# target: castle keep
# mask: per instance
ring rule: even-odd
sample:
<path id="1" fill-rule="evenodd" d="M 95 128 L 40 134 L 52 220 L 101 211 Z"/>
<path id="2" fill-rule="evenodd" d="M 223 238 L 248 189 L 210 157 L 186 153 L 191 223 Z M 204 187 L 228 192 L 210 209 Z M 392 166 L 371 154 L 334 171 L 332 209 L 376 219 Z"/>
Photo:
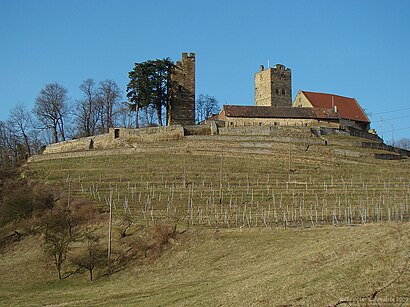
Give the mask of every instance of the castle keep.
<path id="1" fill-rule="evenodd" d="M 195 125 L 195 53 L 182 53 L 182 57 L 181 61 L 176 61 L 175 70 L 171 77 L 171 90 L 170 105 L 168 117 L 169 125 Z"/>
<path id="2" fill-rule="evenodd" d="M 292 105 L 291 75 L 291 70 L 280 64 L 276 64 L 274 68 L 270 68 L 264 69 L 263 65 L 260 66 L 260 71 L 255 74 L 254 79 L 255 96 L 254 96 L 255 106 L 289 107 L 293 106 Z"/>

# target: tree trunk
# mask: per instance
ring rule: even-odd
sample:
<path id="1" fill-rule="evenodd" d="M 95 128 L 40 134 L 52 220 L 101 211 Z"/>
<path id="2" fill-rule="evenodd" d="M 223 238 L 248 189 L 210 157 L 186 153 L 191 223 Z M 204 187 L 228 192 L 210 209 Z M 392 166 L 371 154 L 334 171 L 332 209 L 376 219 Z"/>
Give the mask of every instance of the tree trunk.
<path id="1" fill-rule="evenodd" d="M 159 126 L 163 126 L 162 119 L 162 110 L 161 106 L 157 106 L 157 112 L 158 122 Z"/>
<path id="2" fill-rule="evenodd" d="M 64 141 L 67 139 L 65 138 L 64 125 L 62 118 L 59 125 L 60 132 L 62 140 L 63 141 Z"/>
<path id="3" fill-rule="evenodd" d="M 55 262 L 58 274 L 58 279 L 61 280 L 62 278 L 61 273 L 62 261 L 62 257 L 61 253 L 58 253 L 54 255 L 55 259 Z"/>
<path id="4" fill-rule="evenodd" d="M 136 108 L 135 112 L 136 112 L 135 118 L 136 122 L 135 124 L 135 128 L 139 128 L 139 106 L 137 102 L 136 104 Z"/>
<path id="5" fill-rule="evenodd" d="M 53 131 L 53 139 L 54 143 L 58 143 L 58 135 L 57 126 L 56 123 L 52 129 L 53 129 L 52 133 Z"/>
<path id="6" fill-rule="evenodd" d="M 92 106 L 92 102 L 90 99 L 88 102 L 88 108 L 86 118 L 86 135 L 87 137 L 92 135 L 91 126 L 91 122 Z"/>
<path id="7" fill-rule="evenodd" d="M 90 281 L 93 281 L 93 255 L 90 245 L 89 246 L 89 262 L 88 266 L 89 265 Z"/>
<path id="8" fill-rule="evenodd" d="M 170 97 L 172 97 L 170 94 L 167 100 L 166 109 L 166 117 L 167 115 L 166 121 L 166 125 L 169 126 L 171 125 L 171 116 L 172 106 L 171 102 L 172 98 Z"/>
<path id="9" fill-rule="evenodd" d="M 105 128 L 107 133 L 109 132 L 110 122 L 110 115 L 109 106 L 107 102 L 106 109 Z"/>
<path id="10" fill-rule="evenodd" d="M 25 142 L 25 143 L 27 150 L 28 157 L 32 156 L 31 155 L 31 149 L 28 137 L 23 131 L 23 135 Z"/>

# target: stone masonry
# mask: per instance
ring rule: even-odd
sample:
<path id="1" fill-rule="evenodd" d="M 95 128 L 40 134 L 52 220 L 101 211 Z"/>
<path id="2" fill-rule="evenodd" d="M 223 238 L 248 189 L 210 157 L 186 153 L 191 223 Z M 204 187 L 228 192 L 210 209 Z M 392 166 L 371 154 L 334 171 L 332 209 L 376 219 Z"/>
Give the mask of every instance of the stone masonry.
<path id="1" fill-rule="evenodd" d="M 154 127 L 134 129 L 118 128 L 110 128 L 108 133 L 61 142 L 48 145 L 43 154 L 43 155 L 67 152 L 87 151 L 122 148 L 128 148 L 133 146 L 133 144 L 150 143 L 165 141 L 177 141 L 184 138 L 184 128 L 178 124 L 173 126 Z"/>
<path id="2" fill-rule="evenodd" d="M 263 65 L 260 66 L 260 71 L 256 73 L 254 77 L 255 95 L 255 106 L 262 106 L 285 107 L 292 107 L 291 75 L 291 70 L 280 64 L 276 64 L 274 68 L 270 68 L 264 69 Z"/>
<path id="3" fill-rule="evenodd" d="M 195 124 L 195 53 L 182 53 L 182 60 L 176 62 L 175 71 L 171 77 L 171 97 L 169 115 L 169 125 L 191 125 Z"/>

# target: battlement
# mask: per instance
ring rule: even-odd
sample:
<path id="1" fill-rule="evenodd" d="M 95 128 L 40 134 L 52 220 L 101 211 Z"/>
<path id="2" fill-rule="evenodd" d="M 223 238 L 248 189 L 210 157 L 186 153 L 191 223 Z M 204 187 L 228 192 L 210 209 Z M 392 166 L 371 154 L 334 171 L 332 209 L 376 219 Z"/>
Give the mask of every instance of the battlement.
<path id="1" fill-rule="evenodd" d="M 184 52 L 182 54 L 182 61 L 184 61 L 184 59 L 194 59 L 195 57 L 195 53 L 191 52 L 188 56 L 188 53 Z"/>
<path id="2" fill-rule="evenodd" d="M 290 72 L 291 70 L 285 66 L 281 64 L 277 64 L 272 68 L 269 67 L 265 70 L 269 70 L 273 69 L 271 70 L 284 71 L 288 71 Z M 265 69 L 264 65 L 260 65 L 260 72 L 264 71 Z"/>
<path id="3" fill-rule="evenodd" d="M 285 67 L 284 65 L 280 64 L 276 64 L 274 67 L 274 69 L 281 71 L 290 71 L 290 69 Z"/>

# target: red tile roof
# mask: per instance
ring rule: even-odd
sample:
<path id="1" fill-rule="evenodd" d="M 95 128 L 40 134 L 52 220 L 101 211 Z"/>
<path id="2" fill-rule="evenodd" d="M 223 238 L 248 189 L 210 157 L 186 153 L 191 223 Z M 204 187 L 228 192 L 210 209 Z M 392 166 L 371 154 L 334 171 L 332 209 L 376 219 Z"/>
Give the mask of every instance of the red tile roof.
<path id="1" fill-rule="evenodd" d="M 230 117 L 260 118 L 300 118 L 323 119 L 340 119 L 339 114 L 330 109 L 307 108 L 297 107 L 282 107 L 260 106 L 248 106 L 228 105 L 224 105 L 221 113 L 225 111 L 225 116 Z"/>
<path id="2" fill-rule="evenodd" d="M 301 91 L 307 98 L 311 103 L 314 108 L 320 108 L 333 109 L 333 105 L 337 107 L 337 111 L 342 119 L 347 119 L 369 123 L 370 122 L 363 110 L 355 99 L 336 95 L 330 94 L 311 92 Z"/>

